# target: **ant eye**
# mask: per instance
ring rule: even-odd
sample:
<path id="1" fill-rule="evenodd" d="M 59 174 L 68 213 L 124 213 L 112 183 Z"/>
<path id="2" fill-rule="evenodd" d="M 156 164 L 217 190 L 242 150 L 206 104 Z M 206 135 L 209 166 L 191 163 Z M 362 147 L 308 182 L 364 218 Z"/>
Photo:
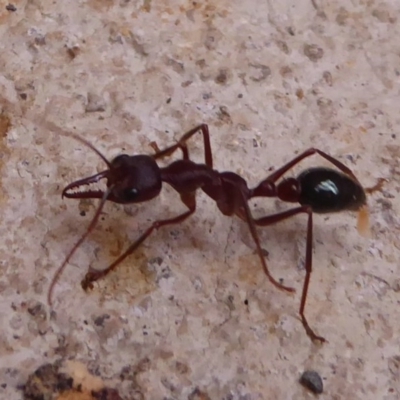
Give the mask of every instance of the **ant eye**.
<path id="1" fill-rule="evenodd" d="M 127 200 L 132 200 L 136 198 L 139 193 L 138 189 L 136 188 L 128 188 L 124 190 L 124 198 Z"/>
<path id="2" fill-rule="evenodd" d="M 119 164 L 125 162 L 123 161 L 129 158 L 129 156 L 125 154 L 122 154 L 117 156 L 112 160 L 112 164 L 115 166 L 117 166 Z"/>

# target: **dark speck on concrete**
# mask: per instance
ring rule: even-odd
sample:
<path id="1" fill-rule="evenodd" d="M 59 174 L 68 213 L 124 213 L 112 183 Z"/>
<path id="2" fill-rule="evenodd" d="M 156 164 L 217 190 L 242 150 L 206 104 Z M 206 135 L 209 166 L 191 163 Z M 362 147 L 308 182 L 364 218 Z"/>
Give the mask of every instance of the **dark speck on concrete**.
<path id="1" fill-rule="evenodd" d="M 12 12 L 13 12 L 17 11 L 17 7 L 16 9 L 15 5 L 11 4 L 7 4 L 9 5 L 6 5 L 6 10 Z"/>
<path id="2" fill-rule="evenodd" d="M 321 394 L 323 391 L 323 382 L 321 377 L 316 371 L 308 370 L 303 373 L 300 378 L 300 384 L 307 388 L 311 391 L 316 394 Z"/>

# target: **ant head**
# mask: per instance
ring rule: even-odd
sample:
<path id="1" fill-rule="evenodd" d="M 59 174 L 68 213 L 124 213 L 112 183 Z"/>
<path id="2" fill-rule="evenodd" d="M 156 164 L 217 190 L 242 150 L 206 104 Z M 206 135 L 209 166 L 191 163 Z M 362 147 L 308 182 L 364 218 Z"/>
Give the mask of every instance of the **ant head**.
<path id="1" fill-rule="evenodd" d="M 140 155 L 130 156 L 123 154 L 113 159 L 111 163 L 112 167 L 107 178 L 107 186 L 112 188 L 111 193 L 108 199 L 115 202 L 122 203 L 137 203 L 149 200 L 155 197 L 160 193 L 162 184 L 160 169 L 155 161 L 152 157 L 145 155 Z"/>
<path id="2" fill-rule="evenodd" d="M 68 198 L 97 198 L 102 199 L 105 195 L 106 191 L 102 190 L 82 189 L 103 179 L 107 179 L 107 200 L 122 204 L 133 203 L 137 203 L 149 200 L 157 196 L 161 189 L 161 179 L 160 170 L 157 164 L 153 158 L 149 156 L 143 155 L 130 156 L 123 154 L 113 159 L 112 163 L 108 163 L 109 169 L 92 176 L 73 182 L 64 188 L 62 195 Z"/>

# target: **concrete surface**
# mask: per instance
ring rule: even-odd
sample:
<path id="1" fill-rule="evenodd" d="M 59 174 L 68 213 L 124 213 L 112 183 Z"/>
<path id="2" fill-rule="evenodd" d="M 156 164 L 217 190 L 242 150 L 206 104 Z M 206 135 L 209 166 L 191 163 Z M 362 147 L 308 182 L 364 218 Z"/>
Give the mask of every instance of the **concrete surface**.
<path id="1" fill-rule="evenodd" d="M 0 1 L 0 169 L 1 173 L 0 270 L 0 399 L 21 399 L 21 386 L 40 365 L 68 359 L 81 363 L 126 399 L 219 399 L 223 400 L 306 399 L 315 397 L 297 383 L 301 373 L 308 368 L 318 371 L 325 381 L 321 399 L 373 399 L 392 400 L 400 398 L 400 241 L 400 142 L 399 137 L 400 41 L 400 2 L 367 0 L 197 1 L 120 1 L 92 0 L 76 2 L 18 1 Z M 100 224 L 77 253 L 56 287 L 52 312 L 45 301 L 50 280 L 94 213 L 96 201 L 61 200 L 60 192 L 66 184 L 104 168 L 102 161 L 92 152 L 62 132 L 78 132 L 110 158 L 120 153 L 151 153 L 150 141 L 165 147 L 198 123 L 209 123 L 216 169 L 238 171 L 253 186 L 275 168 L 310 146 L 319 147 L 347 164 L 365 186 L 373 186 L 379 177 L 390 179 L 381 192 L 369 196 L 373 237 L 368 240 L 357 234 L 355 214 L 315 216 L 314 266 L 306 313 L 313 328 L 330 341 L 321 346 L 310 342 L 297 316 L 304 270 L 305 217 L 300 217 L 259 231 L 272 274 L 297 290 L 295 297 L 276 290 L 264 276 L 246 226 L 236 218 L 223 217 L 209 198 L 199 193 L 197 214 L 183 224 L 158 231 L 114 273 L 87 294 L 79 286 L 88 266 L 104 268 L 156 218 L 174 215 L 183 209 L 172 189 L 166 188 L 158 199 L 135 208 L 107 204 Z M 269 199 L 251 203 L 254 215 L 265 215 L 288 205 Z M 202 160 L 202 138 L 196 136 L 189 146 L 194 160 Z M 297 167 L 327 164 L 316 156 Z"/>

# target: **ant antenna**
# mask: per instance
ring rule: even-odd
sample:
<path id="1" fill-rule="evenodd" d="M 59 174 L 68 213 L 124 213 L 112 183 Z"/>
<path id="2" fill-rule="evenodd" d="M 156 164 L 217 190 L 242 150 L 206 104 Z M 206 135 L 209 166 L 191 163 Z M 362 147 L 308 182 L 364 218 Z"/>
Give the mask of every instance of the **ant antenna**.
<path id="1" fill-rule="evenodd" d="M 95 214 L 86 231 L 81 237 L 71 250 L 60 267 L 58 269 L 54 275 L 49 288 L 47 299 L 49 306 L 53 305 L 52 304 L 52 295 L 55 284 L 57 283 L 67 264 L 77 249 L 84 241 L 93 229 L 97 223 L 102 210 L 106 201 L 114 186 L 110 186 L 105 192 L 97 209 Z M 92 148 L 103 158 L 103 157 L 93 146 L 89 146 Z M 86 142 L 81 138 L 79 138 L 84 144 Z"/>
<path id="2" fill-rule="evenodd" d="M 77 134 L 72 132 L 70 132 L 65 136 L 70 136 L 74 138 L 76 140 L 80 142 L 92 150 L 105 162 L 109 169 L 111 169 L 111 165 L 110 163 L 103 154 L 90 143 L 88 141 Z"/>

